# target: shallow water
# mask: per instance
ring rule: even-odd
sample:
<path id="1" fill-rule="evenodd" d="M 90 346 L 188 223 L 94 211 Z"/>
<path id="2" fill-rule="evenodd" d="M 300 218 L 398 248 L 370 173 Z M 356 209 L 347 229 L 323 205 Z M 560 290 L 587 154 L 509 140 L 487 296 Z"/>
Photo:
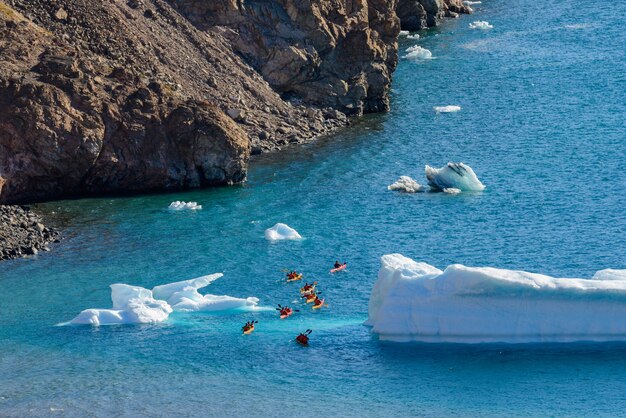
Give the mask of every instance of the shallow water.
<path id="1" fill-rule="evenodd" d="M 380 342 L 362 323 L 367 318 L 367 302 L 382 253 L 399 252 L 442 268 L 451 263 L 521 269 L 563 277 L 589 277 L 602 268 L 626 268 L 625 171 L 625 40 L 621 16 L 599 0 L 584 3 L 546 1 L 539 12 L 532 1 L 507 2 L 486 0 L 475 12 L 424 34 L 419 41 L 401 39 L 401 52 L 416 43 L 432 51 L 434 59 L 415 62 L 402 60 L 394 78 L 392 113 L 365 117 L 346 132 L 254 161 L 247 184 L 231 188 L 129 198 L 84 199 L 43 204 L 42 210 L 68 224 L 67 238 L 49 254 L 0 264 L 0 415 L 115 415 L 286 416 L 334 413 L 339 416 L 442 415 L 616 415 L 626 408 L 626 344 L 526 345 L 522 346 L 397 344 Z M 58 327 L 87 307 L 110 307 L 109 283 L 124 282 L 148 287 L 216 272 L 225 274 L 206 291 L 242 297 L 258 296 L 264 306 L 297 302 L 297 285 L 280 282 L 285 268 L 302 270 L 308 280 L 318 280 L 330 307 L 314 313 L 298 302 L 302 311 L 281 322 L 274 313 L 175 314 L 164 324 L 146 326 Z M 441 166 L 450 160 L 468 163 L 487 187 L 483 193 L 453 195 L 426 193 L 405 196 L 385 189 L 402 174 L 424 183 L 423 164 Z M 281 221 L 300 231 L 304 241 L 268 244 L 262 231 Z M 191 212 L 166 211 L 172 200 L 197 201 L 204 209 Z M 298 347 L 291 339 L 306 328 L 314 329 L 310 348 Z M 255 334 L 242 337 L 240 325 L 252 318 L 260 320 Z M 347 271 L 332 276 L 326 273 L 336 259 L 350 261 Z M 485 31 L 468 29 L 469 22 L 487 19 L 495 28 Z M 461 105 L 460 113 L 435 114 L 432 106 Z"/>

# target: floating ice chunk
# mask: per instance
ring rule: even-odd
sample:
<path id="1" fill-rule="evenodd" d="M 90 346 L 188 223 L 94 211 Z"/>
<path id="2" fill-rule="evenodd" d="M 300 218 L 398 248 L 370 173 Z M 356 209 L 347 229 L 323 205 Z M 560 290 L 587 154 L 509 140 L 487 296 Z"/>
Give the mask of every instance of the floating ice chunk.
<path id="1" fill-rule="evenodd" d="M 401 176 L 396 182 L 388 186 L 388 190 L 395 191 L 399 191 L 409 193 L 414 193 L 422 191 L 423 187 L 412 178 L 408 176 Z"/>
<path id="2" fill-rule="evenodd" d="M 439 169 L 431 167 L 428 165 L 424 166 L 427 179 L 431 188 L 436 191 L 442 191 L 445 189 L 457 189 L 463 191 L 481 191 L 486 188 L 480 181 L 470 166 L 463 163 L 455 163 L 449 162 L 447 165 Z"/>
<path id="3" fill-rule="evenodd" d="M 302 238 L 298 232 L 294 229 L 285 224 L 281 223 L 278 223 L 272 227 L 265 230 L 265 238 L 270 241 L 287 240 L 298 240 Z"/>
<path id="4" fill-rule="evenodd" d="M 414 46 L 410 47 L 406 50 L 407 54 L 402 57 L 403 58 L 415 61 L 427 59 L 433 59 L 432 54 L 429 50 L 417 45 Z"/>
<path id="5" fill-rule="evenodd" d="M 420 35 L 418 34 L 414 34 L 412 35 L 408 35 L 407 38 L 408 39 L 416 40 L 420 39 Z"/>
<path id="6" fill-rule="evenodd" d="M 405 36 L 409 35 L 410 32 L 405 30 L 401 30 L 399 33 L 399 36 Z"/>
<path id="7" fill-rule="evenodd" d="M 97 326 L 111 324 L 146 323 L 156 323 L 164 321 L 173 310 L 165 301 L 154 299 L 151 291 L 140 287 L 123 284 L 111 284 L 111 296 L 113 304 L 113 309 L 88 309 L 83 311 L 69 323 L 74 324 L 89 324 Z"/>
<path id="8" fill-rule="evenodd" d="M 483 2 L 481 1 L 476 1 L 464 0 L 463 3 L 463 4 L 468 5 L 473 5 L 480 4 Z"/>
<path id="9" fill-rule="evenodd" d="M 462 192 L 460 189 L 456 188 L 444 188 L 443 191 L 444 193 L 451 194 L 458 194 Z"/>
<path id="10" fill-rule="evenodd" d="M 182 281 L 154 287 L 152 292 L 156 298 L 164 300 L 171 306 L 174 311 L 219 311 L 235 309 L 254 309 L 260 300 L 257 298 L 251 297 L 243 299 L 229 296 L 202 295 L 197 290 L 203 288 L 224 275 L 220 273 L 211 275 L 204 276 L 194 279 Z"/>
<path id="11" fill-rule="evenodd" d="M 236 309 L 241 310 L 256 310 L 260 299 L 254 297 L 242 298 L 209 294 L 203 295 L 197 291 L 224 275 L 218 273 L 189 280 L 181 281 L 158 286 L 150 290 L 141 287 L 122 284 L 114 284 L 110 286 L 113 305 L 112 309 L 88 309 L 81 312 L 70 324 L 87 324 L 96 325 L 142 323 L 155 323 L 165 321 L 172 311 L 220 311 Z"/>
<path id="12" fill-rule="evenodd" d="M 461 110 L 461 107 L 456 105 L 449 105 L 445 106 L 437 106 L 433 107 L 434 111 L 437 113 L 448 113 L 457 112 Z"/>
<path id="13" fill-rule="evenodd" d="M 493 28 L 493 25 L 489 24 L 489 22 L 485 21 L 476 21 L 469 24 L 469 28 L 472 29 L 488 30 Z"/>
<path id="14" fill-rule="evenodd" d="M 202 209 L 202 206 L 197 204 L 197 202 L 174 201 L 169 205 L 168 209 L 173 210 L 179 211 L 180 210 L 198 210 Z"/>
<path id="15" fill-rule="evenodd" d="M 626 270 L 604 269 L 596 272 L 592 279 L 595 280 L 621 280 L 626 281 Z"/>
<path id="16" fill-rule="evenodd" d="M 368 325 L 382 338 L 399 341 L 454 342 L 470 343 L 487 342 L 507 342 L 511 343 L 536 342 L 603 341 L 626 340 L 626 279 L 577 279 L 557 278 L 533 273 L 492 268 L 476 268 L 455 264 L 441 271 L 424 263 L 418 263 L 399 254 L 382 256 L 380 271 L 370 297 Z"/>

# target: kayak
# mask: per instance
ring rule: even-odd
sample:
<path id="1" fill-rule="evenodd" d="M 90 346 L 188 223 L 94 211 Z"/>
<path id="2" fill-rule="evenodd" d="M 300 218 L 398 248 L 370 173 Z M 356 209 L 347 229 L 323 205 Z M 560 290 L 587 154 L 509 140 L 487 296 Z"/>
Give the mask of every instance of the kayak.
<path id="1" fill-rule="evenodd" d="M 293 310 L 289 310 L 288 312 L 283 314 L 282 312 L 280 315 L 280 319 L 284 319 L 290 316 L 293 312 Z"/>
<path id="2" fill-rule="evenodd" d="M 300 274 L 298 275 L 294 278 L 290 279 L 287 279 L 287 282 L 299 281 L 300 280 L 304 277 L 302 276 L 304 275 Z"/>
<path id="3" fill-rule="evenodd" d="M 307 294 L 306 302 L 307 304 L 310 303 L 314 302 L 317 297 L 317 295 L 315 294 L 309 294 L 308 296 Z"/>
<path id="4" fill-rule="evenodd" d="M 303 295 L 310 294 L 314 292 L 316 287 L 317 282 L 314 282 L 307 291 L 306 289 L 305 291 L 304 287 L 300 289 L 300 293 Z"/>
<path id="5" fill-rule="evenodd" d="M 326 305 L 324 303 L 325 299 L 322 299 L 320 304 L 312 306 L 313 309 L 319 309 Z"/>
<path id="6" fill-rule="evenodd" d="M 254 330 L 255 328 L 253 324 L 251 327 L 246 330 L 243 331 L 243 334 L 247 335 L 251 334 Z"/>
<path id="7" fill-rule="evenodd" d="M 333 273 L 338 272 L 347 268 L 347 263 L 345 263 L 340 266 L 341 267 L 331 269 L 330 272 L 331 273 Z"/>
<path id="8" fill-rule="evenodd" d="M 296 342 L 300 344 L 300 345 L 307 346 L 308 346 L 308 341 L 303 341 L 297 338 L 296 337 Z"/>

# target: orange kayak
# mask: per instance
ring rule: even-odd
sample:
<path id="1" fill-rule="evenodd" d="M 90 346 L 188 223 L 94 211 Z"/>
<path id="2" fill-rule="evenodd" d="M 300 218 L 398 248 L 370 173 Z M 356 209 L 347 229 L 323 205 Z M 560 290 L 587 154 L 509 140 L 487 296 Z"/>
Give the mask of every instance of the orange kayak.
<path id="1" fill-rule="evenodd" d="M 320 304 L 314 305 L 311 307 L 314 309 L 319 309 L 326 305 L 324 303 L 325 299 L 322 299 Z"/>
<path id="2" fill-rule="evenodd" d="M 285 313 L 281 313 L 280 315 L 280 319 L 284 319 L 290 316 L 291 314 L 292 316 L 293 310 L 290 309 L 289 311 Z"/>
<path id="3" fill-rule="evenodd" d="M 302 274 L 298 274 L 295 278 L 289 279 L 287 279 L 287 282 L 290 282 L 302 280 L 303 276 Z"/>
<path id="4" fill-rule="evenodd" d="M 255 329 L 254 325 L 252 325 L 252 326 L 248 328 L 249 329 L 243 331 L 243 334 L 248 335 L 252 333 Z"/>

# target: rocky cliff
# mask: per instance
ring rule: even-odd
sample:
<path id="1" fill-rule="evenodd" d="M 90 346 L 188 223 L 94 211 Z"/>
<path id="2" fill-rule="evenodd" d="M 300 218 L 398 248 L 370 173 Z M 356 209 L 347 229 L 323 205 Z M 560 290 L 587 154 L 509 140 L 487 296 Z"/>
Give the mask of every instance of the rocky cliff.
<path id="1" fill-rule="evenodd" d="M 467 14 L 472 13 L 472 9 L 468 6 L 463 4 L 461 0 L 398 0 L 397 14 L 401 21 L 401 26 L 403 30 L 415 31 L 439 25 L 444 18 L 451 17 L 458 17 L 459 14 Z"/>
<path id="2" fill-rule="evenodd" d="M 315 137 L 347 123 L 345 113 L 385 110 L 391 73 L 397 60 L 395 43 L 399 24 L 394 12 L 395 2 L 378 0 L 337 2 L 332 0 L 250 2 L 251 7 L 237 17 L 230 0 L 198 2 L 220 8 L 213 25 L 194 18 L 193 7 L 185 2 L 154 0 L 0 0 L 0 202 L 20 202 L 96 193 L 115 193 L 221 185 L 244 180 L 250 154 Z M 237 39 L 257 25 L 259 29 L 258 39 L 245 50 Z M 283 34 L 293 31 L 299 35 L 283 37 L 265 30 L 269 26 Z M 297 59 L 292 53 L 305 55 L 301 71 L 296 71 Z M 259 64 L 271 56 L 271 67 Z M 225 24 L 232 19 L 241 21 L 231 27 Z"/>

